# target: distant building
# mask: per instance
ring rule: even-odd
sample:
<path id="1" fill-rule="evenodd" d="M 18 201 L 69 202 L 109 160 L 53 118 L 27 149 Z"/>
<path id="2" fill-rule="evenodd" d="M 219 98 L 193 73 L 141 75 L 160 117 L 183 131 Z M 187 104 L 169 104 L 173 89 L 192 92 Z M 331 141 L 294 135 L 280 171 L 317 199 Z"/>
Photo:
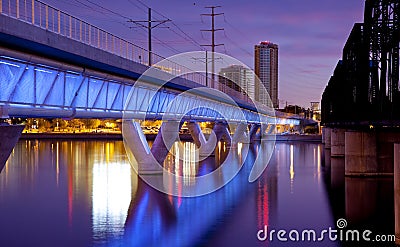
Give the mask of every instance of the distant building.
<path id="1" fill-rule="evenodd" d="M 312 116 L 311 116 L 313 120 L 317 120 L 320 121 L 321 119 L 321 115 L 320 102 L 311 102 L 311 110 L 310 108 L 311 112 Z"/>
<path id="2" fill-rule="evenodd" d="M 220 86 L 225 85 L 243 94 L 247 94 L 249 97 L 254 99 L 255 95 L 254 81 L 254 77 L 253 72 L 249 69 L 241 65 L 232 65 L 221 69 L 219 73 L 219 82 Z"/>
<path id="3" fill-rule="evenodd" d="M 270 42 L 262 42 L 255 46 L 255 73 L 258 77 L 262 84 L 266 89 L 269 94 L 271 100 L 274 108 L 279 108 L 278 93 L 278 45 L 274 44 Z M 268 95 L 266 95 L 264 90 L 260 90 L 259 87 L 260 87 L 258 83 L 255 83 L 255 90 L 256 94 L 255 96 L 255 100 L 263 104 L 268 105 L 269 103 Z"/>

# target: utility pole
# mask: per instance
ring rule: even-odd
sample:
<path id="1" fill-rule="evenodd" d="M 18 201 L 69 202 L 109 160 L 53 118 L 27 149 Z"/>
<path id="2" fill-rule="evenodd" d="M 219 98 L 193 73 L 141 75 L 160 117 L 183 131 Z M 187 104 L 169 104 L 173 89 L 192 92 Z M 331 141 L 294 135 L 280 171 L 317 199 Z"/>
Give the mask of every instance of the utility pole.
<path id="1" fill-rule="evenodd" d="M 206 84 L 207 88 L 209 86 L 208 79 L 208 62 L 209 64 L 208 53 L 206 49 L 205 54 L 205 59 L 204 57 L 196 58 L 191 58 L 194 60 L 199 60 L 203 62 L 202 60 L 204 60 L 205 65 L 206 67 L 205 66 L 206 80 Z"/>
<path id="2" fill-rule="evenodd" d="M 215 60 L 222 59 L 221 57 L 217 58 L 213 58 L 215 59 L 213 60 L 209 58 L 208 57 L 208 53 L 206 49 L 205 53 L 205 57 L 195 58 L 191 58 L 194 60 L 204 62 L 206 67 L 205 66 L 206 80 L 206 86 L 208 87 L 212 87 L 209 85 L 208 68 L 208 63 L 209 63 Z"/>
<path id="3" fill-rule="evenodd" d="M 215 74 L 215 59 L 214 55 L 215 51 L 215 47 L 223 45 L 224 44 L 215 44 L 215 32 L 218 31 L 225 30 L 222 28 L 215 28 L 215 16 L 222 15 L 225 13 L 215 13 L 215 9 L 220 7 L 222 6 L 209 6 L 204 8 L 206 8 L 212 9 L 211 10 L 211 14 L 201 14 L 204 16 L 211 16 L 212 24 L 211 29 L 205 30 L 200 30 L 203 31 L 211 32 L 212 37 L 211 44 L 209 45 L 201 45 L 204 46 L 209 46 L 211 47 L 212 55 L 211 59 L 212 67 L 212 80 L 209 87 L 214 88 Z"/>
<path id="4" fill-rule="evenodd" d="M 152 66 L 152 29 L 157 27 L 167 22 L 171 21 L 170 19 L 164 20 L 152 20 L 151 13 L 151 8 L 148 8 L 148 20 L 146 21 L 129 20 L 128 22 L 130 22 L 145 28 L 147 28 L 148 34 L 148 66 Z M 152 26 L 152 24 L 153 22 L 158 24 Z M 147 27 L 145 24 L 142 23 L 147 23 Z"/>

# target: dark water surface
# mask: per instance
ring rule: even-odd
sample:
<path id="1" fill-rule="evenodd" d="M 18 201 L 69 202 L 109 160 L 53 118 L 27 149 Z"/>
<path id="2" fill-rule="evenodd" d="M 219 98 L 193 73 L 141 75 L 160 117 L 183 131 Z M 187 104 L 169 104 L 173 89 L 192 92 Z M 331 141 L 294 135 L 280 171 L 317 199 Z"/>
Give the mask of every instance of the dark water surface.
<path id="1" fill-rule="evenodd" d="M 337 218 L 347 219 L 347 229 L 369 229 L 376 234 L 393 234 L 393 178 L 348 178 L 343 176 L 344 159 L 327 159 L 323 145 L 306 143 L 277 143 L 271 161 L 261 177 L 253 183 L 248 183 L 248 175 L 258 151 L 256 146 L 250 149 L 244 165 L 238 175 L 222 189 L 202 197 L 188 198 L 167 195 L 154 190 L 137 177 L 128 160 L 122 141 L 27 141 L 18 143 L 0 177 L 0 246 L 341 246 L 340 241 L 330 241 L 327 235 L 322 241 L 281 242 L 275 234 L 272 241 L 259 241 L 256 234 L 267 225 L 269 230 L 299 231 L 310 229 L 318 233 L 330 227 L 335 229 Z M 182 183 L 193 183 L 193 175 L 206 173 L 218 167 L 218 157 L 210 157 L 198 164 L 188 161 L 172 169 L 183 175 Z M 342 242 L 346 246 L 362 246 L 361 242 Z M 244 159 L 238 150 L 237 159 Z M 390 243 L 379 245 L 372 246 L 391 246 Z M 167 162 L 173 163 L 173 159 L 167 158 Z M 188 143 L 184 146 L 190 148 L 192 144 Z"/>

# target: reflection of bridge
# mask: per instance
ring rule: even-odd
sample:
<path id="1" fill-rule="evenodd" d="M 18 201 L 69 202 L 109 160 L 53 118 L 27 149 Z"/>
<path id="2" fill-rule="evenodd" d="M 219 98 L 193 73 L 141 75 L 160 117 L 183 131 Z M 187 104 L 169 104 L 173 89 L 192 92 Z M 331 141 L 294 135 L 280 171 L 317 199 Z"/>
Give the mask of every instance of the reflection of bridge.
<path id="1" fill-rule="evenodd" d="M 400 4 L 398 0 L 365 0 L 364 23 L 356 23 L 353 28 L 343 50 L 343 59 L 339 61 L 331 78 L 324 92 L 322 100 L 322 121 L 325 126 L 324 135 L 325 147 L 331 149 L 332 157 L 345 156 L 345 175 L 353 176 L 378 175 L 394 175 L 394 165 L 398 168 L 400 149 L 394 143 L 400 143 L 400 97 L 399 80 Z M 397 199 L 395 211 L 397 215 L 396 231 L 397 237 L 397 243 L 400 243 L 400 194 L 399 184 L 397 181 Z M 394 177 L 399 177 L 397 172 Z"/>
<path id="2" fill-rule="evenodd" d="M 289 119 L 284 113 L 279 115 L 265 107 L 258 107 L 244 95 L 229 88 L 217 85 L 220 89 L 236 100 L 232 103 L 217 95 L 192 89 L 205 86 L 205 76 L 170 60 L 163 60 L 163 66 L 153 65 L 157 78 L 151 77 L 140 78 L 144 81 L 138 88 L 133 86 L 138 78 L 147 70 L 145 55 L 147 51 L 129 42 L 92 25 L 35 0 L 29 1 L 22 4 L 17 0 L 12 1 L 0 1 L 0 81 L 0 108 L 1 118 L 15 117 L 80 118 L 122 118 L 126 101 L 131 98 L 128 113 L 134 113 L 136 118 L 153 120 L 162 118 L 167 110 L 187 116 L 182 121 L 189 120 L 194 123 L 201 121 L 219 122 L 215 130 L 230 135 L 233 130 L 228 131 L 226 121 L 252 125 L 250 131 L 247 126 L 244 131 L 260 135 L 277 132 L 277 125 L 283 126 L 298 125 L 300 121 L 296 119 Z M 239 109 L 245 120 L 238 121 L 234 109 Z M 177 95 L 190 89 L 191 94 L 181 95 L 177 101 Z M 163 58 L 153 54 L 152 61 L 159 61 Z M 168 105 L 175 100 L 176 108 Z M 192 107 L 190 113 L 181 111 Z M 198 130 L 198 125 L 193 127 L 194 131 Z M 159 89 L 159 85 L 168 82 Z M 12 145 L 6 149 L 11 151 Z M 222 114 L 225 119 L 220 119 Z M 222 135 L 217 133 L 217 137 Z"/>

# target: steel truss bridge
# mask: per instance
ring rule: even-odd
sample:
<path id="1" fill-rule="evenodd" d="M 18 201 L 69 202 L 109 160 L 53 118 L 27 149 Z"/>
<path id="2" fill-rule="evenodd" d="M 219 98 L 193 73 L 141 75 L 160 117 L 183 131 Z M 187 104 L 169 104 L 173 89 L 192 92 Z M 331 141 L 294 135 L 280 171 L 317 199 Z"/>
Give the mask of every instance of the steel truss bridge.
<path id="1" fill-rule="evenodd" d="M 399 126 L 400 120 L 399 62 L 400 24 L 400 2 L 396 0 L 365 0 L 364 23 L 355 23 L 343 50 L 343 58 L 338 63 L 322 96 L 322 122 L 326 125 L 367 125 L 390 126 Z"/>

